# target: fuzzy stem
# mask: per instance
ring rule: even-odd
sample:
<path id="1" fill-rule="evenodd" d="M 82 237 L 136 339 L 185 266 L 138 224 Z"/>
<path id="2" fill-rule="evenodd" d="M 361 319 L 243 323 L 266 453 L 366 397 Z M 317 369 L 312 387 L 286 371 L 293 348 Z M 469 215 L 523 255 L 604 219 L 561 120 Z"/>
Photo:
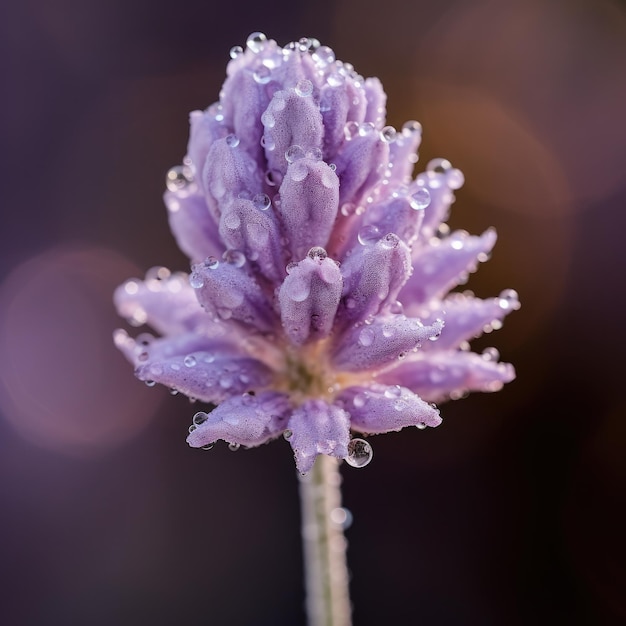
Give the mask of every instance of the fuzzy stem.
<path id="1" fill-rule="evenodd" d="M 346 557 L 346 542 L 341 524 L 333 522 L 330 514 L 335 509 L 341 507 L 341 478 L 337 459 L 322 454 L 318 456 L 310 473 L 300 477 L 300 488 L 302 511 L 302 531 L 304 552 L 308 623 L 312 626 L 350 626 L 351 618 Z"/>

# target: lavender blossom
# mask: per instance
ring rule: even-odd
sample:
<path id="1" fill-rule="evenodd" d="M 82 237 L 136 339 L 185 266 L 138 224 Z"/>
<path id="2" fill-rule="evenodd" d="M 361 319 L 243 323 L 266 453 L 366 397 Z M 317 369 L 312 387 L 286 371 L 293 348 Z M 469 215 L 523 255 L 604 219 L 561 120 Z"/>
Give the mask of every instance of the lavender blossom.
<path id="1" fill-rule="evenodd" d="M 480 354 L 470 351 L 468 342 L 485 331 L 498 328 L 506 314 L 520 306 L 513 290 L 482 300 L 468 293 L 451 292 L 488 256 L 497 239 L 493 229 L 474 237 L 463 231 L 449 232 L 446 222 L 455 191 L 463 185 L 463 174 L 444 159 L 433 160 L 413 179 L 412 174 L 421 138 L 421 125 L 411 120 L 398 131 L 384 123 L 386 96 L 378 79 L 359 76 L 349 64 L 336 61 L 332 50 L 308 38 L 282 48 L 260 33 L 253 33 L 245 48 L 233 47 L 220 99 L 206 110 L 191 112 L 189 142 L 183 164 L 168 171 L 165 197 L 171 229 L 180 247 L 193 262 L 190 276 L 155 267 L 144 280 L 130 279 L 114 293 L 119 313 L 135 325 L 149 324 L 160 336 L 144 333 L 133 339 L 123 330 L 116 330 L 115 342 L 134 366 L 136 376 L 150 385 L 159 383 L 211 406 L 195 415 L 187 442 L 194 447 L 209 447 L 219 438 L 234 446 L 254 447 L 284 435 L 292 445 L 298 470 L 307 474 L 319 454 L 331 455 L 359 467 L 371 459 L 371 446 L 350 433 L 380 434 L 409 426 L 436 427 L 442 420 L 434 403 L 475 391 L 496 391 L 515 377 L 512 365 L 499 362 L 495 348 Z"/>

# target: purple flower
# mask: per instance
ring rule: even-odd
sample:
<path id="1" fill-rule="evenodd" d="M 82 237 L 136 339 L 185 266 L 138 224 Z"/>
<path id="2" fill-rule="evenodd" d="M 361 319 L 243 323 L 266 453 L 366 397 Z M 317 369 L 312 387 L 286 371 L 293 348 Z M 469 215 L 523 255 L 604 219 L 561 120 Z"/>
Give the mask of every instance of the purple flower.
<path id="1" fill-rule="evenodd" d="M 349 64 L 336 61 L 332 50 L 308 38 L 282 48 L 259 33 L 252 34 L 245 50 L 234 47 L 219 102 L 190 115 L 190 137 L 183 165 L 168 171 L 165 199 L 171 228 L 180 247 L 193 260 L 190 276 L 155 267 L 144 281 L 133 279 L 119 287 L 114 297 L 120 314 L 136 325 L 149 324 L 160 337 L 144 333 L 132 340 L 124 330 L 116 331 L 115 342 L 134 366 L 137 377 L 149 384 L 159 383 L 217 408 L 195 414 L 187 442 L 193 447 L 209 447 L 220 438 L 234 446 L 257 446 L 284 434 L 292 446 L 299 472 L 309 472 L 317 455 L 331 455 L 361 466 L 372 456 L 368 442 L 351 438 L 351 432 L 374 434 L 398 430 L 407 426 L 436 426 L 442 421 L 434 403 L 471 391 L 495 391 L 514 377 L 513 366 L 499 362 L 495 348 L 476 355 L 467 343 L 486 330 L 498 328 L 505 315 L 520 306 L 512 289 L 486 301 L 467 293 L 449 293 L 487 258 L 497 238 L 493 229 L 474 237 L 463 231 L 450 232 L 445 223 L 456 191 L 463 183 L 462 173 L 443 158 L 429 162 L 425 171 L 412 178 L 422 131 L 418 122 L 407 122 L 399 132 L 385 124 L 385 94 L 377 78 L 362 78 Z"/>

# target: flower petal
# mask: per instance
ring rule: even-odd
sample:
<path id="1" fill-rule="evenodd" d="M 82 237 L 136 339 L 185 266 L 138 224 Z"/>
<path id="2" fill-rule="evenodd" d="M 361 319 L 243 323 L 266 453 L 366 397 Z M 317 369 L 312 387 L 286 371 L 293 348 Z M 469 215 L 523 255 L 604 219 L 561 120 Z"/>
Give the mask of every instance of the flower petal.
<path id="1" fill-rule="evenodd" d="M 158 332 L 164 334 L 173 334 L 201 328 L 207 325 L 210 321 L 198 303 L 194 291 L 189 285 L 187 275 L 182 273 L 171 274 L 164 268 L 156 268 L 146 274 L 146 280 L 132 279 L 128 280 L 117 288 L 114 294 L 114 302 L 119 315 L 129 320 L 132 325 L 139 326 L 147 323 Z M 158 278 L 161 271 L 163 278 Z"/>
<path id="2" fill-rule="evenodd" d="M 409 277 L 411 270 L 410 252 L 407 246 L 394 234 L 389 234 L 374 243 L 364 242 L 364 245 L 356 247 L 341 266 L 341 270 L 344 280 L 343 301 L 338 314 L 340 327 L 344 327 L 367 319 L 377 314 L 387 303 L 395 302 L 398 294 Z"/>
<path id="3" fill-rule="evenodd" d="M 424 323 L 428 323 L 435 318 L 442 318 L 445 322 L 445 326 L 437 342 L 423 345 L 425 350 L 441 350 L 458 348 L 462 343 L 477 337 L 501 320 L 509 313 L 519 308 L 519 301 L 516 293 L 510 290 L 505 290 L 498 298 L 480 299 L 470 295 L 458 293 L 453 293 L 435 306 L 425 315 L 416 308 L 414 314 L 418 315 Z M 405 307 L 405 311 L 409 311 L 412 307 Z"/>
<path id="4" fill-rule="evenodd" d="M 277 284 L 285 275 L 285 261 L 282 248 L 280 228 L 277 217 L 271 207 L 269 197 L 264 194 L 259 194 L 252 200 L 242 198 L 234 200 L 224 208 L 220 219 L 219 232 L 224 242 L 230 249 L 242 252 L 248 262 L 256 268 L 267 278 Z"/>
<path id="5" fill-rule="evenodd" d="M 308 473 L 312 467 L 316 457 L 320 454 L 331 455 L 341 459 L 345 458 L 348 453 L 349 434 L 350 422 L 348 413 L 336 405 L 329 404 L 321 400 L 308 400 L 294 411 L 289 420 L 287 427 L 292 433 L 289 441 L 293 449 L 298 471 L 303 474 Z"/>
<path id="6" fill-rule="evenodd" d="M 381 235 L 389 233 L 396 233 L 409 247 L 418 236 L 424 215 L 424 211 L 415 201 L 409 193 L 406 194 L 396 194 L 381 201 L 371 206 L 365 214 L 364 225 L 375 227 Z"/>
<path id="7" fill-rule="evenodd" d="M 291 341 L 297 345 L 301 345 L 310 340 L 322 339 L 330 334 L 341 296 L 343 283 L 340 269 L 334 261 L 320 252 L 321 249 L 313 248 L 310 255 L 306 257 L 291 269 L 280 288 L 278 294 L 282 324 L 285 331 Z"/>
<path id="8" fill-rule="evenodd" d="M 280 188 L 280 198 L 279 213 L 283 222 L 293 258 L 298 259 L 303 258 L 311 247 L 316 246 L 326 247 L 338 211 L 339 180 L 333 170 L 324 161 L 316 161 L 311 158 L 302 158 L 289 164 L 285 177 Z"/>
<path id="9" fill-rule="evenodd" d="M 169 191 L 164 194 L 164 200 L 168 210 L 169 225 L 179 247 L 189 258 L 195 261 L 199 261 L 209 256 L 221 256 L 225 249 L 224 244 L 220 239 L 217 224 L 213 216 L 209 211 L 205 197 L 196 193 L 187 195 L 183 195 Z"/>
<path id="10" fill-rule="evenodd" d="M 390 315 L 384 317 L 378 316 L 369 324 L 352 327 L 344 333 L 332 355 L 332 363 L 339 371 L 357 371 L 379 370 L 407 356 L 409 352 L 417 348 L 426 340 L 438 337 L 444 324 L 440 319 L 436 321 L 430 326 L 425 326 L 417 319 L 408 318 L 403 315 Z"/>
<path id="11" fill-rule="evenodd" d="M 288 165 L 285 154 L 291 146 L 299 146 L 306 153 L 322 148 L 324 131 L 321 114 L 318 105 L 311 94 L 299 96 L 295 88 L 289 88 L 275 93 L 263 116 L 265 128 L 264 135 L 265 151 L 269 169 L 285 173 Z"/>
<path id="12" fill-rule="evenodd" d="M 439 298 L 467 278 L 468 273 L 476 269 L 478 261 L 486 259 L 496 240 L 495 230 L 489 228 L 480 236 L 470 236 L 463 231 L 456 231 L 441 241 L 437 239 L 424 246 L 415 246 L 413 253 L 413 273 L 404 286 L 399 297 L 402 302 L 416 305 L 425 303 L 432 298 Z"/>
<path id="13" fill-rule="evenodd" d="M 384 91 L 381 81 L 377 77 L 366 78 L 364 85 L 365 92 L 364 99 L 367 104 L 367 109 L 365 114 L 364 121 L 374 124 L 375 128 L 379 131 L 384 126 L 386 109 L 385 109 L 387 97 Z"/>
<path id="14" fill-rule="evenodd" d="M 495 362 L 473 352 L 455 351 L 433 352 L 418 354 L 397 367 L 380 375 L 380 382 L 391 384 L 399 384 L 410 389 L 428 402 L 439 402 L 450 398 L 456 399 L 471 391 L 491 392 L 500 390 L 505 382 L 509 382 L 515 378 L 515 372 L 513 366 L 507 363 Z"/>
<path id="15" fill-rule="evenodd" d="M 287 396 L 275 392 L 267 391 L 256 395 L 246 394 L 234 396 L 225 401 L 209 413 L 201 412 L 195 416 L 194 422 L 200 422 L 187 438 L 188 444 L 193 447 L 200 447 L 209 445 L 220 439 L 232 444 L 241 445 L 248 447 L 258 446 L 278 436 L 284 429 L 291 408 Z"/>
<path id="16" fill-rule="evenodd" d="M 398 431 L 407 426 L 438 426 L 442 421 L 438 409 L 407 389 L 399 386 L 388 386 L 376 384 L 365 386 L 356 386 L 345 389 L 337 396 L 337 403 L 344 407 L 350 415 L 352 429 L 363 433 L 376 434 L 394 431 Z"/>
<path id="17" fill-rule="evenodd" d="M 261 331 L 268 332 L 272 330 L 276 323 L 275 315 L 270 304 L 261 288 L 253 277 L 249 275 L 241 268 L 233 264 L 209 258 L 204 263 L 193 265 L 190 283 L 194 288 L 199 302 L 213 319 L 230 320 L 242 322 Z"/>
<path id="18" fill-rule="evenodd" d="M 391 171 L 389 183 L 404 185 L 409 183 L 411 179 L 411 175 L 417 158 L 417 151 L 420 145 L 422 137 L 422 132 L 421 125 L 417 122 L 407 122 L 397 134 L 395 140 L 390 145 L 389 167 Z"/>

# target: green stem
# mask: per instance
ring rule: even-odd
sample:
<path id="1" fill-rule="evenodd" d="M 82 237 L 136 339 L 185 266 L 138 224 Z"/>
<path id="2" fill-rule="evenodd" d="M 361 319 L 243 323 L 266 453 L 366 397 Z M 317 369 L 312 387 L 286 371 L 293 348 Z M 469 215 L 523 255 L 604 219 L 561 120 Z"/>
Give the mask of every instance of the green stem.
<path id="1" fill-rule="evenodd" d="M 310 626 L 351 626 L 351 613 L 348 586 L 348 575 L 346 559 L 346 542 L 341 524 L 332 521 L 330 512 L 341 507 L 341 478 L 337 459 L 324 455 L 319 455 L 310 473 L 300 477 L 300 489 L 302 509 L 302 532 L 304 548 L 308 622 Z"/>

